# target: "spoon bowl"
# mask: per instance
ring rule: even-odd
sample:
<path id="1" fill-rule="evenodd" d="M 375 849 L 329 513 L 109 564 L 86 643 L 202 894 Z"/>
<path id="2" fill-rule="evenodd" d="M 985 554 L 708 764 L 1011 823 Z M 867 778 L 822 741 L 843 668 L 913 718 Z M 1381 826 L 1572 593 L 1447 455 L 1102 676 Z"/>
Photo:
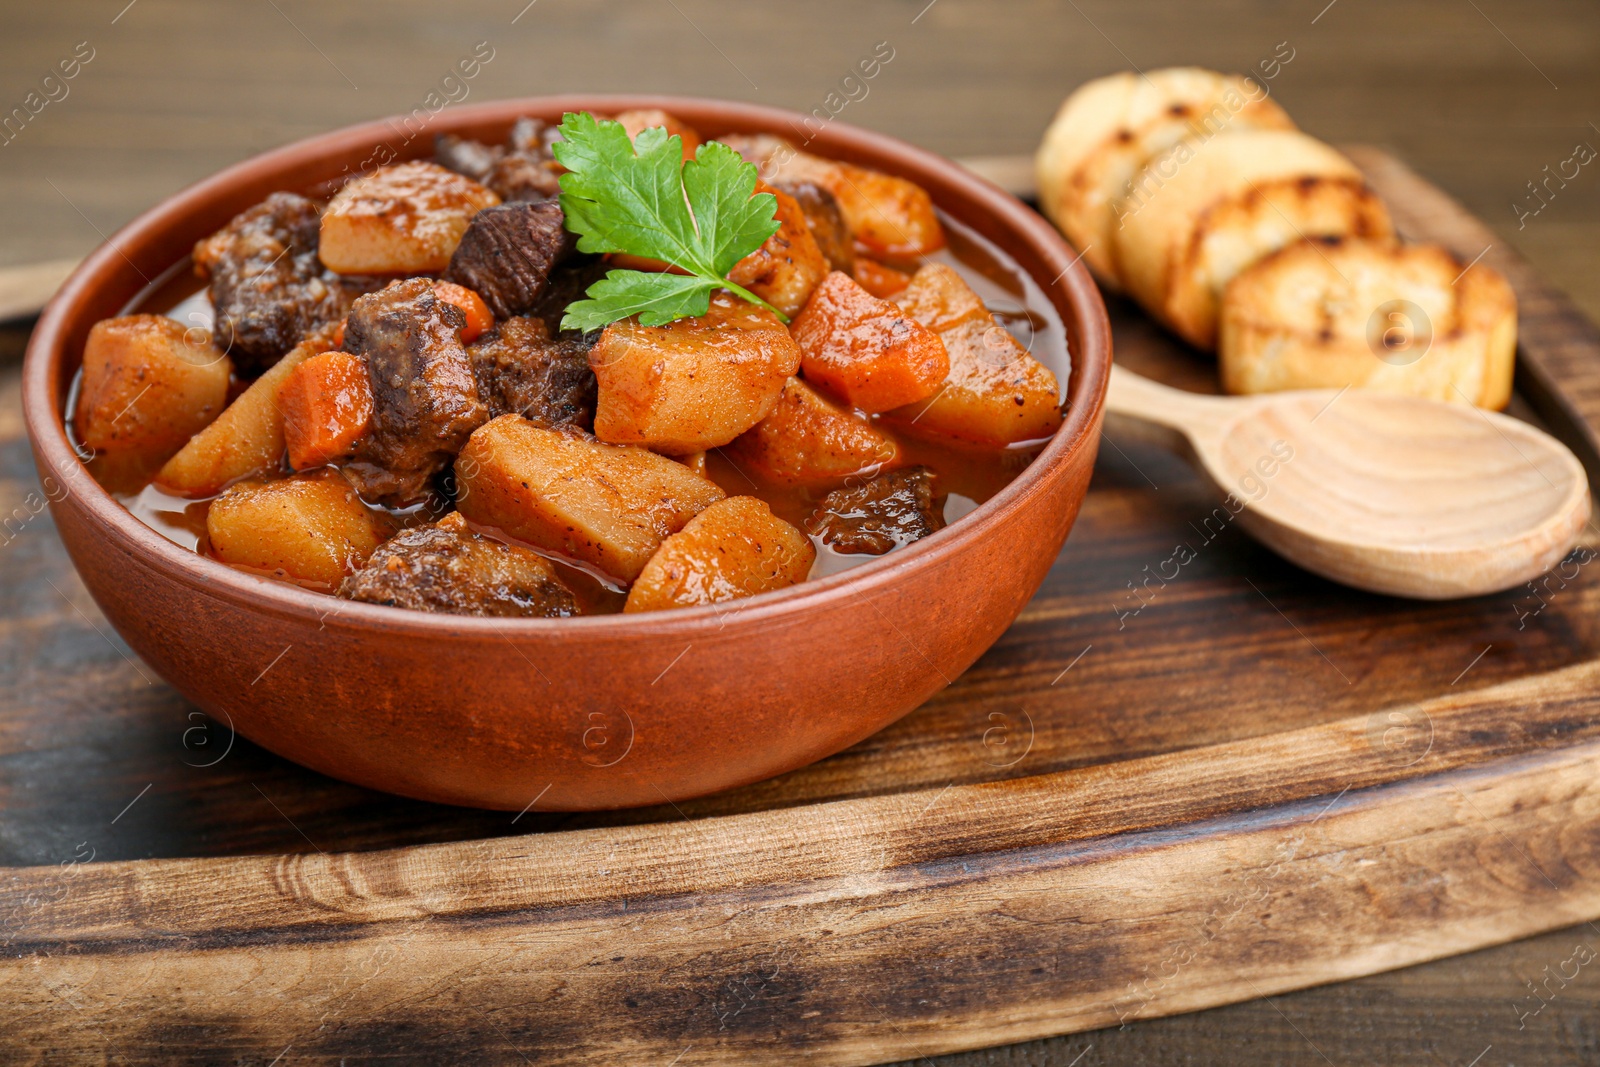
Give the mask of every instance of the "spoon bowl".
<path id="1" fill-rule="evenodd" d="M 1355 588 L 1420 599 L 1446 599 L 1487 594 L 1514 587 L 1550 569 L 1568 553 L 1590 519 L 1587 473 L 1563 444 L 1527 423 L 1473 407 L 1360 390 L 1297 391 L 1242 397 L 1203 397 L 1162 386 L 1120 368 L 1113 369 L 1107 409 L 1123 426 L 1183 448 L 1228 498 L 1224 512 L 1265 545 L 1306 569 Z"/>

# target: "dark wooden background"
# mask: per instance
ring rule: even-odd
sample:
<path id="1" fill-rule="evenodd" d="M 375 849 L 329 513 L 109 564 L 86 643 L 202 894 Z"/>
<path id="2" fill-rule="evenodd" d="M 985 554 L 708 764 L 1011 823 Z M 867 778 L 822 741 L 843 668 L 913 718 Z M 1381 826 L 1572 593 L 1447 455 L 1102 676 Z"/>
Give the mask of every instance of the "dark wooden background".
<path id="1" fill-rule="evenodd" d="M 0 266 L 81 254 L 161 196 L 255 152 L 311 133 L 420 105 L 455 63 L 486 41 L 495 55 L 469 84 L 469 100 L 574 90 L 682 92 L 731 97 L 806 110 L 822 105 L 856 61 L 887 41 L 895 57 L 839 117 L 957 156 L 1030 152 L 1058 101 L 1082 79 L 1119 69 L 1190 63 L 1246 72 L 1292 48 L 1271 88 L 1303 127 L 1329 140 L 1383 144 L 1463 201 L 1592 315 L 1599 317 L 1600 169 L 1590 165 L 1520 227 L 1514 204 L 1539 207 L 1526 186 L 1600 136 L 1600 9 L 1590 0 L 1504 0 L 1125 3 L 1112 0 L 1001 3 L 976 0 L 709 4 L 698 0 L 325 3 L 291 0 L 204 4 L 156 0 L 10 5 L 0 39 L 0 112 L 8 111 L 82 41 L 95 55 L 68 87 L 0 151 Z M 1332 1063 L 1521 1064 L 1594 1062 L 1600 1051 L 1600 979 L 1588 968 L 1535 1017 L 1517 1025 L 1532 982 L 1586 944 L 1600 948 L 1600 932 L 1586 926 L 1424 967 L 1173 1019 L 938 1060 L 941 1065 Z M 36 603 L 18 575 L 63 567 L 59 546 L 37 530 L 0 548 L 0 628 L 7 629 L 0 708 L 48 698 L 52 678 L 99 669 L 120 680 L 94 714 L 138 717 L 159 701 L 121 663 L 117 644 L 61 661 L 51 625 L 80 626 L 95 610 L 64 571 L 61 597 Z M 100 858 L 171 854 L 174 847 L 226 853 L 316 847 L 299 830 L 379 846 L 404 842 L 361 835 L 363 822 L 393 826 L 393 800 L 365 800 L 389 809 L 380 820 L 331 782 L 326 801 L 341 826 L 318 822 L 318 794 L 298 794 L 289 825 L 263 804 L 256 820 L 207 813 L 203 797 L 173 806 L 152 795 L 124 817 L 92 816 Z M 32 819 L 0 818 L 0 864 L 70 860 L 91 819 L 72 804 L 75 776 L 130 755 L 97 745 L 93 718 L 64 719 L 58 737 L 11 731 L 0 714 L 0 809 L 32 810 Z M 279 761 L 241 741 L 216 791 L 273 790 Z M 0 329 L 0 429 L 16 430 L 15 366 L 27 329 Z M 8 449 L 0 480 L 7 514 L 34 480 L 20 452 Z M 465 812 L 454 829 L 421 838 L 500 832 Z M 209 758 L 197 733 L 185 756 L 196 765 Z M 418 821 L 443 816 L 417 805 Z"/>

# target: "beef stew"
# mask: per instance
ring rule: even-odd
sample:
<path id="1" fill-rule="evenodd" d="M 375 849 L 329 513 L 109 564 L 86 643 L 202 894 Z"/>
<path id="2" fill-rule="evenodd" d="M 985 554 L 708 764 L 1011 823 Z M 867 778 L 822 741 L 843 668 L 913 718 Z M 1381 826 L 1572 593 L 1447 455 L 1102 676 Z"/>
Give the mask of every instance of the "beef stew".
<path id="1" fill-rule="evenodd" d="M 926 193 L 902 179 L 798 153 L 772 138 L 725 138 L 763 168 L 761 191 L 776 197 L 778 230 L 728 274 L 773 310 L 719 292 L 705 315 L 649 327 L 628 318 L 586 333 L 560 328 L 564 309 L 626 257 L 581 252 L 563 224 L 554 128 L 526 119 L 502 146 L 441 137 L 434 161 L 397 164 L 354 178 L 325 206 L 294 193 L 275 194 L 196 247 L 198 280 L 175 276 L 129 309 L 141 317 L 212 324 L 179 332 L 212 353 L 227 395 L 195 405 L 181 391 L 158 419 L 184 432 L 128 447 L 108 428 L 118 417 L 87 402 L 119 375 L 175 381 L 153 348 L 87 353 L 72 424 L 96 474 L 132 511 L 172 539 L 232 565 L 352 599 L 424 611 L 534 618 L 659 609 L 736 599 L 833 573 L 928 536 L 980 504 L 1024 468 L 1061 421 L 1058 371 L 1067 370 L 1064 330 L 1038 285 L 973 232 L 937 213 Z M 630 134 L 664 125 L 691 155 L 701 136 L 667 114 L 618 115 Z M 241 538 L 241 515 L 264 531 Z"/>

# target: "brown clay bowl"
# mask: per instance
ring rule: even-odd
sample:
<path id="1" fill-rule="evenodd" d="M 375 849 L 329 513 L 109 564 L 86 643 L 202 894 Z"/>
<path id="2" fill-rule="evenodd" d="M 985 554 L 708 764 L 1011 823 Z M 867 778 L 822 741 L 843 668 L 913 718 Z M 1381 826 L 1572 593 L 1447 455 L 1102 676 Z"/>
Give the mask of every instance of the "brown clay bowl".
<path id="1" fill-rule="evenodd" d="M 433 801 L 500 809 L 581 810 L 645 805 L 701 795 L 778 775 L 839 751 L 908 713 L 965 670 L 1007 628 L 1040 585 L 1077 516 L 1095 457 L 1112 352 L 1104 306 L 1088 275 L 1047 223 L 1002 191 L 942 158 L 879 134 L 835 122 L 816 135 L 811 151 L 907 176 L 927 189 L 941 209 L 999 245 L 1044 287 L 1066 324 L 1072 359 L 1065 424 L 1036 460 L 995 498 L 930 538 L 848 572 L 720 607 L 560 620 L 497 620 L 425 614 L 335 599 L 239 572 L 179 547 L 134 518 L 87 475 L 62 431 L 67 392 L 91 324 L 121 312 L 153 279 L 186 259 L 194 242 L 276 189 L 311 190 L 350 170 L 388 161 L 385 143 L 399 160 L 429 155 L 436 131 L 499 139 L 520 114 L 558 119 L 563 111 L 662 107 L 711 133 L 800 130 L 802 116 L 770 108 L 689 98 L 574 96 L 497 102 L 445 111 L 407 145 L 398 121 L 378 121 L 302 141 L 243 162 L 172 197 L 135 220 L 85 261 L 46 309 L 29 344 L 24 373 L 25 418 L 57 528 L 86 587 L 131 648 L 187 698 L 256 743 L 315 770 L 368 787 Z"/>

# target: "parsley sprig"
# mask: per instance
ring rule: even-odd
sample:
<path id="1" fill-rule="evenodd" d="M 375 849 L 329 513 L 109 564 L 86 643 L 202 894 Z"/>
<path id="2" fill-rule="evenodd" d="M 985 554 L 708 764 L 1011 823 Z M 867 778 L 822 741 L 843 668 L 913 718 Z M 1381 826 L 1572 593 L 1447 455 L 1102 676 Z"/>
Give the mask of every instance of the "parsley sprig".
<path id="1" fill-rule="evenodd" d="M 787 319 L 767 302 L 727 278 L 729 270 L 779 229 L 776 198 L 769 193 L 753 195 L 758 169 L 719 141 L 700 144 L 693 159 L 683 159 L 681 138 L 658 126 L 644 130 L 632 141 L 620 123 L 582 112 L 566 114 L 559 129 L 563 139 L 552 144 L 555 159 L 567 170 L 559 179 L 566 229 L 578 235 L 578 250 L 593 253 L 624 253 L 663 261 L 690 273 L 682 274 L 613 269 L 566 309 L 561 328 L 588 331 L 636 314 L 645 326 L 662 325 L 680 317 L 706 315 L 713 290 L 724 288 Z"/>

